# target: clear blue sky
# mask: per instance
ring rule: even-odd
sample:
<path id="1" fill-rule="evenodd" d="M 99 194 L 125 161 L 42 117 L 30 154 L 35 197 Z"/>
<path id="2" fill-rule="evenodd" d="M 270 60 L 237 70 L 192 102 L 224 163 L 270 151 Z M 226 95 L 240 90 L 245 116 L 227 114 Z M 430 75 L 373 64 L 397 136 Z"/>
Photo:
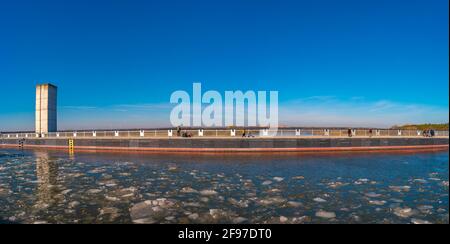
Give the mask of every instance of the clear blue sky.
<path id="1" fill-rule="evenodd" d="M 364 118 L 370 118 L 366 108 L 373 109 L 372 120 L 379 119 L 381 125 L 409 122 L 447 122 L 449 97 L 448 0 L 363 0 L 272 1 L 266 0 L 180 1 L 83 1 L 28 1 L 1 1 L 0 8 L 0 75 L 2 104 L 0 108 L 0 130 L 33 129 L 34 103 L 34 85 L 40 82 L 52 82 L 59 86 L 60 128 L 90 127 L 124 127 L 128 121 L 131 126 L 151 127 L 168 123 L 169 113 L 158 109 L 168 102 L 172 92 L 179 89 L 190 90 L 193 82 L 202 82 L 204 89 L 225 90 L 279 90 L 281 104 L 286 107 L 285 123 L 307 125 L 323 122 L 322 114 L 329 124 L 344 124 L 371 125 Z M 292 115 L 303 112 L 304 116 L 295 119 Z M 307 110 L 315 106 L 314 112 Z"/>

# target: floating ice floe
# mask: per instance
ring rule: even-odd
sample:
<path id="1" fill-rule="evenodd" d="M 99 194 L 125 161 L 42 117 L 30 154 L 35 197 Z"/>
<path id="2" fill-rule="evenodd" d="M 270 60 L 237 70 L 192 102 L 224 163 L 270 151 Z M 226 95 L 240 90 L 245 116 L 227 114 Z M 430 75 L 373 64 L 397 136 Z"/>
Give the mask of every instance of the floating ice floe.
<path id="1" fill-rule="evenodd" d="M 359 185 L 364 184 L 369 182 L 369 179 L 361 178 L 363 179 L 359 179 L 354 182 L 354 184 Z"/>
<path id="2" fill-rule="evenodd" d="M 209 213 L 212 217 L 212 218 L 217 220 L 219 219 L 223 219 L 228 217 L 229 215 L 226 211 L 219 209 L 211 209 L 210 208 Z"/>
<path id="3" fill-rule="evenodd" d="M 48 224 L 48 222 L 46 221 L 34 221 L 33 224 L 40 225 L 44 224 Z"/>
<path id="4" fill-rule="evenodd" d="M 386 204 L 386 201 L 372 200 L 371 201 L 370 199 L 369 204 L 373 205 L 382 206 Z"/>
<path id="5" fill-rule="evenodd" d="M 411 208 L 397 208 L 395 209 L 394 210 L 394 214 L 399 217 L 404 218 L 408 218 L 415 214 L 415 211 Z"/>
<path id="6" fill-rule="evenodd" d="M 390 189 L 397 192 L 409 192 L 411 188 L 410 186 L 389 186 Z"/>
<path id="7" fill-rule="evenodd" d="M 198 193 L 198 191 L 190 187 L 183 187 L 181 190 L 182 193 Z"/>
<path id="8" fill-rule="evenodd" d="M 164 218 L 166 219 L 164 220 L 170 221 L 174 221 L 176 218 L 173 216 L 169 216 Z"/>
<path id="9" fill-rule="evenodd" d="M 273 205 L 282 204 L 286 202 L 286 200 L 280 197 L 270 197 L 272 198 L 261 199 L 257 202 L 261 205 Z"/>
<path id="10" fill-rule="evenodd" d="M 302 206 L 302 204 L 300 202 L 290 201 L 286 203 L 288 204 L 287 205 L 290 207 L 297 208 Z"/>
<path id="11" fill-rule="evenodd" d="M 316 198 L 315 198 L 312 200 L 319 203 L 323 203 L 328 202 L 326 200 L 318 197 Z"/>
<path id="12" fill-rule="evenodd" d="M 279 193 L 282 191 L 280 189 L 274 188 L 272 189 L 270 189 L 266 192 L 271 193 Z"/>
<path id="13" fill-rule="evenodd" d="M 441 181 L 441 179 L 434 177 L 430 177 L 432 178 L 428 178 L 429 180 L 434 181 Z"/>
<path id="14" fill-rule="evenodd" d="M 303 176 L 296 176 L 291 178 L 294 180 L 303 180 L 306 178 Z"/>
<path id="15" fill-rule="evenodd" d="M 424 184 L 428 183 L 429 182 L 424 179 L 414 179 L 413 181 L 417 183 Z"/>
<path id="16" fill-rule="evenodd" d="M 411 223 L 416 224 L 433 224 L 430 222 L 425 220 L 413 218 L 411 219 Z"/>
<path id="17" fill-rule="evenodd" d="M 109 201 L 115 202 L 121 200 L 119 198 L 111 196 L 105 196 L 105 199 Z"/>
<path id="18" fill-rule="evenodd" d="M 311 221 L 311 217 L 307 216 L 304 216 L 300 217 L 293 217 L 291 221 L 294 224 L 299 224 L 307 222 L 310 222 Z"/>
<path id="19" fill-rule="evenodd" d="M 70 208 L 75 208 L 80 205 L 80 202 L 77 201 L 73 201 L 68 204 Z"/>
<path id="20" fill-rule="evenodd" d="M 90 174 L 96 174 L 105 172 L 107 170 L 100 168 L 96 169 L 94 169 L 87 172 Z"/>
<path id="21" fill-rule="evenodd" d="M 349 183 L 337 182 L 332 182 L 328 183 L 328 186 L 331 188 L 338 188 L 343 186 L 347 186 L 348 184 Z"/>
<path id="22" fill-rule="evenodd" d="M 288 218 L 284 216 L 280 216 L 279 220 L 281 224 L 282 223 L 286 223 L 289 219 Z"/>
<path id="23" fill-rule="evenodd" d="M 163 198 L 160 199 L 152 200 L 148 200 L 134 205 L 130 210 L 130 216 L 133 223 L 142 224 L 151 224 L 156 223 L 166 218 L 169 212 L 169 209 L 175 205 L 174 201 Z"/>
<path id="24" fill-rule="evenodd" d="M 195 213 L 191 214 L 188 216 L 189 219 L 194 221 L 198 219 L 199 218 L 199 214 Z"/>
<path id="25" fill-rule="evenodd" d="M 239 201 L 233 198 L 229 198 L 228 201 L 228 202 L 234 206 L 241 208 L 247 208 L 248 206 L 248 201 L 239 200 L 241 201 Z"/>
<path id="26" fill-rule="evenodd" d="M 284 179 L 285 178 L 279 177 L 274 177 L 273 180 L 278 182 L 282 182 Z"/>
<path id="27" fill-rule="evenodd" d="M 315 216 L 318 217 L 327 219 L 336 218 L 336 214 L 333 212 L 320 211 L 316 212 Z"/>
<path id="28" fill-rule="evenodd" d="M 273 182 L 269 180 L 265 180 L 267 181 L 262 182 L 262 185 L 266 186 L 267 185 L 271 185 Z"/>
<path id="29" fill-rule="evenodd" d="M 73 189 L 68 189 L 63 191 L 62 190 L 61 194 L 65 195 L 71 192 L 72 190 Z"/>
<path id="30" fill-rule="evenodd" d="M 202 205 L 200 203 L 196 202 L 185 202 L 184 201 L 183 206 L 188 207 L 201 207 Z"/>
<path id="31" fill-rule="evenodd" d="M 198 199 L 200 200 L 200 201 L 204 203 L 207 203 L 211 200 L 207 197 L 202 197 Z"/>
<path id="32" fill-rule="evenodd" d="M 237 218 L 233 218 L 232 221 L 233 224 L 241 224 L 249 221 L 247 220 L 249 219 L 242 217 L 235 217 Z"/>
<path id="33" fill-rule="evenodd" d="M 120 210 L 118 208 L 112 207 L 107 207 L 100 209 L 100 217 L 107 216 L 109 221 L 113 221 L 120 217 Z"/>
<path id="34" fill-rule="evenodd" d="M 200 191 L 200 194 L 204 196 L 213 196 L 218 194 L 218 192 L 213 190 L 204 190 Z"/>
<path id="35" fill-rule="evenodd" d="M 168 170 L 169 171 L 171 172 L 175 172 L 179 171 L 179 168 L 174 166 L 173 167 L 169 167 Z"/>
<path id="36" fill-rule="evenodd" d="M 377 198 L 383 196 L 380 194 L 378 194 L 374 192 L 371 192 L 367 193 L 364 195 L 370 198 Z"/>
<path id="37" fill-rule="evenodd" d="M 100 189 L 91 189 L 85 192 L 88 194 L 97 194 L 103 191 Z"/>

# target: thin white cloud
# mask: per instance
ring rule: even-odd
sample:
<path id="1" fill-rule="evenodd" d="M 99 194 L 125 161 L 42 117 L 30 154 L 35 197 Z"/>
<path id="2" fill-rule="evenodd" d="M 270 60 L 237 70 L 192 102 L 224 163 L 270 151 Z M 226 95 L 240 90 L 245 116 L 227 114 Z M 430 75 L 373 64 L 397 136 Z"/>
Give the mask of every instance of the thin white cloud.
<path id="1" fill-rule="evenodd" d="M 341 99 L 334 97 L 329 97 L 325 100 L 323 96 L 321 97 L 312 97 L 304 99 L 287 102 L 280 105 L 280 124 L 295 126 L 328 126 L 389 127 L 400 124 L 417 123 L 439 123 L 448 122 L 449 111 L 447 107 L 441 107 L 419 104 L 409 104 L 399 103 L 387 100 L 373 101 L 367 101 L 361 97 L 357 99 Z"/>
<path id="2" fill-rule="evenodd" d="M 60 106 L 59 109 L 66 110 L 88 110 L 97 109 L 97 107 L 91 106 Z"/>
<path id="3" fill-rule="evenodd" d="M 407 104 L 386 100 L 368 101 L 363 97 L 355 97 L 344 99 L 333 96 L 314 96 L 281 103 L 279 109 L 279 124 L 283 126 L 321 126 L 366 127 L 389 127 L 396 125 L 414 123 L 448 123 L 449 114 L 448 107 L 442 107 L 419 104 Z M 168 103 L 146 103 L 144 104 L 121 104 L 102 107 L 94 106 L 61 106 L 59 113 L 59 130 L 84 129 L 114 129 L 139 128 L 170 127 L 170 110 L 177 105 Z M 0 130 L 6 131 L 19 130 L 34 130 L 34 114 L 27 114 L 16 117 L 6 116 L 0 117 Z"/>

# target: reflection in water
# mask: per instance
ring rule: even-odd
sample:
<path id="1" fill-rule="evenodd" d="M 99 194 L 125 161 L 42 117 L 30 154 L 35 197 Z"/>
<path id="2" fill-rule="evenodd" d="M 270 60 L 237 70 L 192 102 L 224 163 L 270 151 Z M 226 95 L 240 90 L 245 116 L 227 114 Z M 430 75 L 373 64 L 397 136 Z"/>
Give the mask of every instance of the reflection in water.
<path id="1" fill-rule="evenodd" d="M 70 160 L 74 160 L 75 158 L 75 153 L 74 149 L 69 149 L 68 154 L 68 156 Z"/>
<path id="2" fill-rule="evenodd" d="M 37 204 L 41 205 L 42 204 L 48 204 L 52 203 L 53 198 L 57 193 L 57 188 L 58 166 L 56 162 L 50 158 L 48 153 L 43 151 L 35 152 L 34 154 L 36 158 L 36 174 L 38 182 L 37 189 L 37 200 L 38 200 Z"/>

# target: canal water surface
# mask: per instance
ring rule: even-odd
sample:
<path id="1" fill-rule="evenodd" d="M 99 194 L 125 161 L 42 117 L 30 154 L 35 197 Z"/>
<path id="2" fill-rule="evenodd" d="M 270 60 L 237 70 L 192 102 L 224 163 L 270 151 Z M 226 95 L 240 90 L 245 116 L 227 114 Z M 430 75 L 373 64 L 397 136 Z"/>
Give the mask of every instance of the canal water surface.
<path id="1" fill-rule="evenodd" d="M 273 155 L 231 154 L 152 154 L 80 153 L 70 154 L 61 151 L 23 150 L 0 149 L 0 223 L 213 223 L 419 223 L 449 223 L 449 151 L 420 153 L 392 153 L 326 154 L 319 155 L 297 154 Z"/>

